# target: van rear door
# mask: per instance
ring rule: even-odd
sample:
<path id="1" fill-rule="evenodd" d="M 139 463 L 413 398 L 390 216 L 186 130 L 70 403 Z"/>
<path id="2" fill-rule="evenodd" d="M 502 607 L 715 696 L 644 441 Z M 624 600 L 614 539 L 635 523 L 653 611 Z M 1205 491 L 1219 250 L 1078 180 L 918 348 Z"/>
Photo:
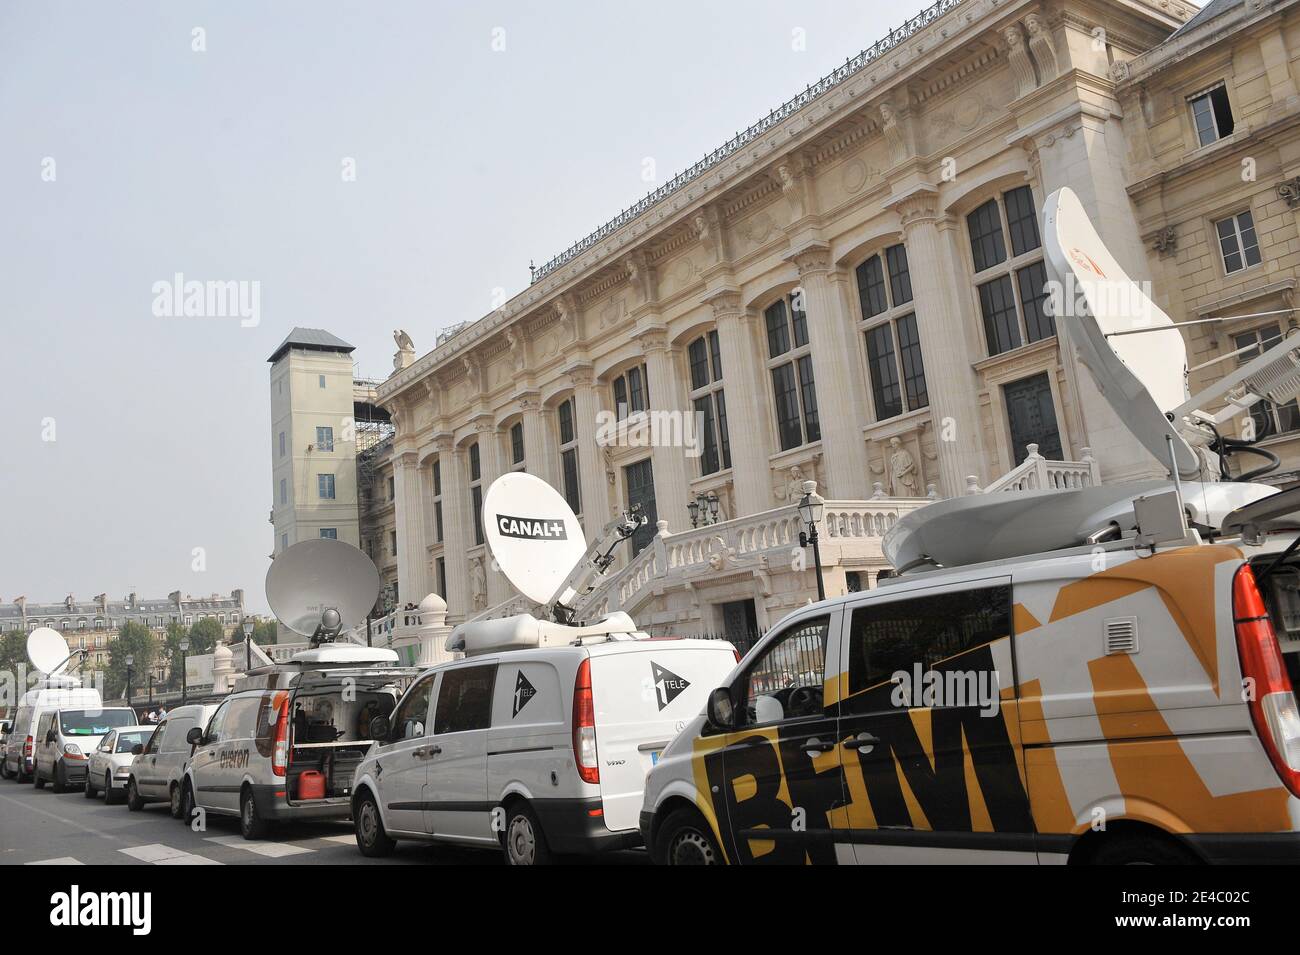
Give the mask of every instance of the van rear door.
<path id="1" fill-rule="evenodd" d="M 732 644 L 722 641 L 647 639 L 592 647 L 591 679 L 595 716 L 597 753 L 605 826 L 612 831 L 634 829 L 638 826 L 646 776 L 667 743 L 694 717 L 703 711 L 709 692 L 722 684 L 737 662 Z"/>

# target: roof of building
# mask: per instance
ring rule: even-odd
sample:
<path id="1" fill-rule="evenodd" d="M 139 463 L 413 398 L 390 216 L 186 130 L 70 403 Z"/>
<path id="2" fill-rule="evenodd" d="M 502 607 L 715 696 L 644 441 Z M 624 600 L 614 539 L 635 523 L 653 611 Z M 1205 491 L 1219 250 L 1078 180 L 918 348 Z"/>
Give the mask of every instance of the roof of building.
<path id="1" fill-rule="evenodd" d="M 1210 0 L 1200 11 L 1170 35 L 1170 39 L 1176 38 L 1221 15 L 1243 4 L 1245 0 Z"/>
<path id="2" fill-rule="evenodd" d="M 45 603 L 27 602 L 23 608 L 14 603 L 0 604 L 0 619 L 41 618 L 45 617 L 96 616 L 129 617 L 133 615 L 150 615 L 178 612 L 240 610 L 244 596 L 240 590 L 229 595 L 183 596 L 177 602 L 167 598 L 108 600 L 102 605 L 98 599 L 72 600 L 70 608 L 67 600 Z"/>
<path id="3" fill-rule="evenodd" d="M 291 348 L 326 352 L 351 353 L 356 348 L 326 330 L 313 328 L 295 327 L 281 343 L 268 359 L 268 363 L 275 363 Z"/>

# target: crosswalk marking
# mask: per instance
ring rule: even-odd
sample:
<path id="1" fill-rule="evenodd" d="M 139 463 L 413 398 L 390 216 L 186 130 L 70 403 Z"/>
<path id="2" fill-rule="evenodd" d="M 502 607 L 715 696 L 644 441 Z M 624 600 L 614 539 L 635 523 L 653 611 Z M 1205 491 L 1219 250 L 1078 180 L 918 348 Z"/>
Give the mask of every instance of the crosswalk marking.
<path id="1" fill-rule="evenodd" d="M 83 865 L 85 864 L 73 857 L 60 857 L 56 858 L 27 862 L 26 865 Z"/>
<path id="2" fill-rule="evenodd" d="M 346 835 L 318 837 L 324 841 L 343 845 L 356 845 L 356 836 L 353 834 Z"/>
<path id="3" fill-rule="evenodd" d="M 293 855 L 309 853 L 317 850 L 289 843 L 263 842 L 245 840 L 240 836 L 233 835 L 229 836 L 209 837 L 205 840 L 231 848 L 240 848 L 266 857 L 277 858 Z"/>
<path id="4" fill-rule="evenodd" d="M 140 861 L 158 865 L 219 865 L 223 863 L 161 844 L 149 844 L 122 849 L 118 851 Z"/>

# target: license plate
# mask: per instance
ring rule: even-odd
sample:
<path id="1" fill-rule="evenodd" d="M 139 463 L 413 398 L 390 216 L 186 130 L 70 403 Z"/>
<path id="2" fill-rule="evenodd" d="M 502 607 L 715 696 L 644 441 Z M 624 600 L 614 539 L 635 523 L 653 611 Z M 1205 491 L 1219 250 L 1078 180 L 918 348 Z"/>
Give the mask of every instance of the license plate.
<path id="1" fill-rule="evenodd" d="M 660 751 L 651 751 L 650 755 L 652 766 L 656 766 L 660 756 Z"/>

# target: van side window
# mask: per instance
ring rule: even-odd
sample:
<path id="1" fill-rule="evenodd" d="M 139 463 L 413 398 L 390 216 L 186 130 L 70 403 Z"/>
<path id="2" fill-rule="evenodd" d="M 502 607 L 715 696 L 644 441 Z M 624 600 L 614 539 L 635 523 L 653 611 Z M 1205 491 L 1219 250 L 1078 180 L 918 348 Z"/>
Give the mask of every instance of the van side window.
<path id="1" fill-rule="evenodd" d="M 738 710 L 738 725 L 760 725 L 795 718 L 821 715 L 824 709 L 825 654 L 829 631 L 829 617 L 818 617 L 797 623 L 766 650 L 750 667 L 742 682 L 744 697 Z"/>
<path id="2" fill-rule="evenodd" d="M 879 686 L 892 690 L 894 674 L 903 672 L 910 681 L 916 678 L 918 664 L 921 674 L 941 664 L 940 669 L 951 669 L 954 658 L 1011 634 L 1010 585 L 999 586 L 955 592 L 927 594 L 916 598 L 863 605 L 852 609 L 848 642 L 848 709 L 861 711 L 864 700 L 853 702 L 852 697 Z M 888 707 L 888 701 L 871 703 L 869 709 Z M 1010 686 L 1011 674 L 1002 675 L 1002 685 Z"/>
<path id="3" fill-rule="evenodd" d="M 252 739 L 256 732 L 258 712 L 261 696 L 256 696 L 236 698 L 230 701 L 229 708 L 223 724 L 222 733 L 222 740 L 237 739 Z"/>
<path id="4" fill-rule="evenodd" d="M 465 667 L 444 671 L 442 684 L 439 690 L 435 716 L 435 735 L 489 728 L 491 720 L 491 705 L 497 665 L 487 665 Z"/>
<path id="5" fill-rule="evenodd" d="M 403 699 L 392 717 L 390 739 L 394 741 L 416 738 L 426 735 L 425 725 L 436 674 L 431 674 L 413 686 Z"/>
<path id="6" fill-rule="evenodd" d="M 222 703 L 209 722 L 205 732 L 205 742 L 210 743 L 219 742 L 228 738 L 223 729 L 223 724 L 232 702 L 228 699 Z"/>
<path id="7" fill-rule="evenodd" d="M 144 752 L 148 754 L 156 754 L 161 750 L 162 742 L 167 732 L 168 721 L 164 721 L 157 726 L 150 738 Z"/>

